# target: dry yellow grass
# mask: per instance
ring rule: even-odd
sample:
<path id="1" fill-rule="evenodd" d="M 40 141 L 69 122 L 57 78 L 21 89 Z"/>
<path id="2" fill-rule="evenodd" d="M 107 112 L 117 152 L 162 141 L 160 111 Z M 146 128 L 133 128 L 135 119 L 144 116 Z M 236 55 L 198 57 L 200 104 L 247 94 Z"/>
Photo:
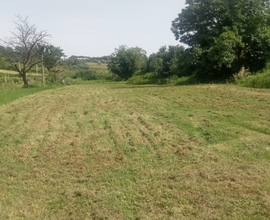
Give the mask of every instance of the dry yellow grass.
<path id="1" fill-rule="evenodd" d="M 270 111 L 270 94 L 268 90 L 256 90 L 224 85 L 187 86 L 182 87 L 107 85 L 90 85 L 71 86 L 32 95 L 0 107 L 0 219 L 269 219 L 270 201 Z"/>
<path id="2" fill-rule="evenodd" d="M 10 75 L 17 75 L 20 74 L 16 71 L 8 70 L 0 69 L 0 73 Z M 41 76 L 41 74 L 42 74 L 40 70 L 39 69 L 39 73 L 35 73 L 31 72 L 32 73 L 27 73 L 27 75 L 36 76 Z M 46 71 L 45 74 L 47 75 Z"/>
<path id="3" fill-rule="evenodd" d="M 18 74 L 18 72 L 9 70 L 0 69 L 0 73 L 9 74 L 14 74 L 12 75 L 17 74 Z"/>

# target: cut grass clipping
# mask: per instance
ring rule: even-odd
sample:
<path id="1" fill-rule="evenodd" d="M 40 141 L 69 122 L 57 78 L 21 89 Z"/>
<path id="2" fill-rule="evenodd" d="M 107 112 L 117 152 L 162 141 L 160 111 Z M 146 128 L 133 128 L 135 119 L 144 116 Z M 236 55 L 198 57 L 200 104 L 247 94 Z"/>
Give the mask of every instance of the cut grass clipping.
<path id="1" fill-rule="evenodd" d="M 180 87 L 163 86 L 141 86 L 92 84 L 66 87 L 34 94 L 19 99 L 9 104 L 0 106 L 0 219 L 50 219 L 54 220 L 69 219 L 270 219 L 270 94 L 268 90 L 251 89 L 225 85 L 184 86 Z"/>

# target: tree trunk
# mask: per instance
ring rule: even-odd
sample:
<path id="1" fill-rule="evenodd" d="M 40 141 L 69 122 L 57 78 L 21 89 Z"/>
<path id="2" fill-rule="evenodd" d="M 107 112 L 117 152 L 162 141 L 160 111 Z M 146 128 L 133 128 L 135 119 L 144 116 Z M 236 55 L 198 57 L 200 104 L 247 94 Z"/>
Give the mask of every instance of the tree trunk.
<path id="1" fill-rule="evenodd" d="M 24 87 L 28 87 L 28 82 L 26 78 L 26 73 L 22 73 L 23 83 L 24 81 Z"/>

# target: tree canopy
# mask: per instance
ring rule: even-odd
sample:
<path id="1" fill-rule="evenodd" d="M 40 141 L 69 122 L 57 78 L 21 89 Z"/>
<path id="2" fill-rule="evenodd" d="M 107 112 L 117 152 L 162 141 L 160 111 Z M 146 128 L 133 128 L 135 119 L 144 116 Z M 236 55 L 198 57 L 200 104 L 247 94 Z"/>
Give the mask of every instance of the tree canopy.
<path id="1" fill-rule="evenodd" d="M 42 60 L 44 65 L 47 69 L 49 71 L 49 75 L 52 82 L 58 82 L 62 80 L 61 78 L 59 66 L 61 59 L 65 56 L 62 49 L 60 47 L 56 47 L 48 44 L 49 45 L 39 45 L 39 52 L 42 57 Z"/>
<path id="2" fill-rule="evenodd" d="M 195 72 L 199 74 L 207 74 L 219 76 L 230 75 L 240 70 L 242 66 L 248 68 L 252 71 L 256 71 L 261 69 L 265 66 L 266 62 L 269 58 L 270 44 L 270 30 L 269 26 L 270 22 L 270 7 L 269 0 L 186 0 L 187 5 L 173 22 L 171 29 L 177 39 L 188 46 L 187 53 L 189 53 L 189 60 Z"/>
<path id="3" fill-rule="evenodd" d="M 167 77 L 174 75 L 178 75 L 180 74 L 179 69 L 177 65 L 178 60 L 183 58 L 183 55 L 185 50 L 183 46 L 182 46 L 176 45 L 178 46 L 162 46 L 157 53 L 154 53 L 150 55 L 147 61 L 146 72 L 150 72 L 154 73 L 162 78 Z"/>
<path id="4" fill-rule="evenodd" d="M 115 49 L 115 52 L 111 54 L 111 55 L 108 62 L 108 69 L 113 73 L 125 80 L 129 78 L 137 71 L 141 70 L 145 68 L 147 58 L 146 53 L 147 52 L 138 47 L 129 48 L 125 46 L 121 46 L 117 49 Z"/>

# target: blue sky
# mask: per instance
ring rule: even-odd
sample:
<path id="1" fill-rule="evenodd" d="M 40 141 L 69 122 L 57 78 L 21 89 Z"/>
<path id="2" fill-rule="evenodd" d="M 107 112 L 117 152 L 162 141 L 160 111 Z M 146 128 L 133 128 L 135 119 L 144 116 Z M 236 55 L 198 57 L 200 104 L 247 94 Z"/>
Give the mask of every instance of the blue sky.
<path id="1" fill-rule="evenodd" d="M 97 56 L 110 55 L 117 48 L 121 45 L 125 45 L 129 47 L 140 47 L 147 51 L 148 55 L 152 53 L 157 52 L 160 47 L 166 45 L 175 45 L 180 44 L 175 39 L 173 34 L 170 29 L 172 19 L 173 21 L 185 6 L 185 0 L 48 0 L 44 1 L 38 0 L 7 0 L 2 4 L 0 16 L 0 38 L 8 37 L 14 29 L 15 15 L 28 16 L 30 24 L 36 24 L 38 30 L 46 30 L 52 36 L 48 41 L 55 46 L 60 46 L 68 56 L 74 55 Z"/>

